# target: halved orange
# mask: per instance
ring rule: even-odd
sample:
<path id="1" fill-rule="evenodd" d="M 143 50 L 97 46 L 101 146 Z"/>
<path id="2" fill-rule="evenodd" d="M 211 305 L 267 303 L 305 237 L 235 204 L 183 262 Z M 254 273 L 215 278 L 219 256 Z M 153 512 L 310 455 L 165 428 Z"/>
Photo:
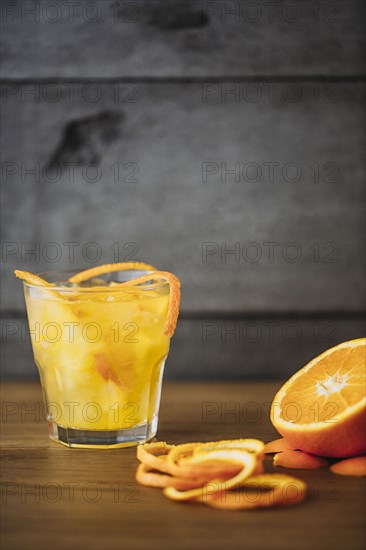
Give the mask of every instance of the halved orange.
<path id="1" fill-rule="evenodd" d="M 271 420 L 281 435 L 297 449 L 322 456 L 337 457 L 346 457 L 364 454 L 366 450 L 366 378 L 366 338 L 345 342 L 326 351 L 311 361 L 296 373 L 283 385 L 274 398 L 271 409 Z"/>

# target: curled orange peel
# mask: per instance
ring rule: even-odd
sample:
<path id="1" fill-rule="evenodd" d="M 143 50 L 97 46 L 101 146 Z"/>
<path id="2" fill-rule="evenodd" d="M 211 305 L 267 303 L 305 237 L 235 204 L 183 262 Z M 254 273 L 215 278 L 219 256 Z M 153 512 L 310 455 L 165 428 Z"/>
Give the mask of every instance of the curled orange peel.
<path id="1" fill-rule="evenodd" d="M 139 461 L 147 467 L 160 471 L 160 472 L 171 473 L 170 470 L 169 465 L 167 462 L 167 456 L 175 447 L 174 445 L 170 445 L 164 442 L 154 442 L 141 445 L 137 447 L 137 457 Z"/>
<path id="2" fill-rule="evenodd" d="M 145 486 L 163 488 L 171 487 L 183 491 L 201 487 L 206 484 L 206 480 L 194 478 L 190 479 L 181 478 L 157 471 L 143 463 L 142 463 L 137 467 L 136 477 L 136 481 Z"/>
<path id="3" fill-rule="evenodd" d="M 145 444 L 138 448 L 138 457 L 142 462 L 137 469 L 136 480 L 143 485 L 162 488 L 165 496 L 176 501 L 194 501 L 203 503 L 217 509 L 244 510 L 274 506 L 286 506 L 301 502 L 306 496 L 306 484 L 301 480 L 285 474 L 264 474 L 263 468 L 264 443 L 259 440 L 249 439 L 238 439 L 204 443 L 193 443 L 171 446 L 164 442 Z"/>
<path id="4" fill-rule="evenodd" d="M 118 262 L 120 263 L 109 264 L 105 264 L 84 270 L 76 274 L 69 278 L 69 282 L 74 283 L 78 283 L 83 282 L 93 277 L 113 272 L 120 271 L 131 270 L 154 271 L 157 269 L 153 266 L 142 262 Z"/>
<path id="5" fill-rule="evenodd" d="M 203 457 L 203 460 L 215 460 L 239 464 L 241 467 L 238 473 L 228 479 L 213 479 L 200 488 L 184 491 L 180 491 L 172 487 L 168 487 L 164 490 L 164 494 L 169 498 L 173 500 L 184 501 L 199 498 L 208 493 L 211 494 L 232 488 L 241 483 L 251 475 L 255 470 L 257 461 L 255 454 L 245 451 L 237 449 L 220 449 L 208 451 Z M 202 457 L 198 456 L 194 457 L 196 462 Z"/>
<path id="6" fill-rule="evenodd" d="M 156 279 L 163 279 L 169 284 L 170 290 L 169 302 L 166 322 L 164 328 L 164 335 L 171 337 L 174 333 L 179 313 L 180 299 L 180 282 L 178 278 L 170 272 L 160 271 L 155 271 L 151 273 L 119 284 L 118 287 L 136 285 Z"/>
<path id="7" fill-rule="evenodd" d="M 237 474 L 241 468 L 239 464 L 224 462 L 208 462 L 204 461 L 204 457 L 209 453 L 218 449 L 231 450 L 241 450 L 253 454 L 256 458 L 256 466 L 253 473 L 258 474 L 263 472 L 263 452 L 264 445 L 262 441 L 255 439 L 239 439 L 235 440 L 224 440 L 206 443 L 196 446 L 193 450 L 193 456 L 182 462 L 182 467 L 189 466 L 196 466 L 196 475 L 204 475 L 205 469 L 212 480 L 215 477 L 222 477 L 225 479 Z M 204 468 L 201 472 L 199 467 Z"/>
<path id="8" fill-rule="evenodd" d="M 208 458 L 208 453 L 213 450 L 224 449 L 228 450 L 235 449 L 240 449 L 250 453 L 256 454 L 258 459 L 258 472 L 262 470 L 260 456 L 264 446 L 263 442 L 253 439 L 239 439 L 237 440 L 223 440 L 215 442 L 203 443 L 190 443 L 177 446 L 168 456 L 168 462 L 171 472 L 182 477 L 204 477 L 208 480 L 219 477 L 227 478 L 237 474 L 240 470 L 241 466 L 235 463 L 216 461 Z"/>
<path id="9" fill-rule="evenodd" d="M 178 445 L 168 454 L 167 461 L 172 472 L 174 473 L 178 467 L 178 463 L 182 460 L 192 456 L 194 448 L 200 445 L 200 443 L 195 443 L 191 443 L 183 444 Z"/>
<path id="10" fill-rule="evenodd" d="M 45 287 L 52 287 L 53 285 L 45 280 L 39 276 L 35 274 L 33 274 L 27 271 L 17 270 L 15 270 L 15 275 L 19 278 L 24 281 L 28 284 L 33 285 Z"/>
<path id="11" fill-rule="evenodd" d="M 63 298 L 60 293 L 53 289 L 55 285 L 50 283 L 44 279 L 37 275 L 29 272 L 20 270 L 15 270 L 15 275 L 26 283 L 33 286 L 38 286 L 47 289 L 47 293 L 54 298 L 58 300 Z"/>
<path id="12" fill-rule="evenodd" d="M 299 503 L 304 500 L 306 493 L 306 484 L 300 479 L 290 476 L 282 474 L 262 474 L 251 478 L 243 483 L 239 491 L 226 491 L 213 493 L 201 496 L 200 501 L 205 503 L 211 507 L 219 509 L 234 510 L 245 510 L 276 506 L 286 506 Z"/>
<path id="13" fill-rule="evenodd" d="M 260 440 L 256 439 L 252 439 L 246 438 L 248 439 L 224 440 L 217 441 L 215 442 L 201 443 L 193 449 L 193 453 L 194 455 L 203 453 L 212 450 L 223 449 L 241 449 L 246 451 L 252 453 L 259 455 L 263 453 L 264 447 L 264 443 Z"/>
<path id="14" fill-rule="evenodd" d="M 192 464 L 188 461 L 193 455 L 195 448 L 200 447 L 203 443 L 189 443 L 176 446 L 169 454 L 167 458 L 167 462 L 170 472 L 174 475 L 186 478 L 195 477 L 199 475 L 204 477 L 208 480 L 212 479 L 216 476 L 227 470 L 232 471 L 234 476 L 241 468 L 236 464 L 216 464 L 211 462 L 202 464 Z"/>
<path id="15" fill-rule="evenodd" d="M 178 278 L 171 273 L 163 271 L 158 271 L 151 265 L 140 262 L 123 262 L 114 264 L 107 264 L 85 270 L 69 278 L 69 282 L 74 283 L 79 283 L 102 274 L 116 271 L 137 269 L 142 270 L 153 270 L 152 273 L 121 283 L 114 284 L 114 288 L 136 285 L 156 279 L 163 279 L 168 283 L 170 291 L 167 316 L 164 328 L 164 335 L 170 337 L 174 334 L 179 313 L 180 301 L 180 282 Z M 15 270 L 15 275 L 29 284 L 45 287 L 50 287 L 55 286 L 38 276 L 27 271 Z M 58 293 L 54 290 L 54 294 L 59 297 Z"/>

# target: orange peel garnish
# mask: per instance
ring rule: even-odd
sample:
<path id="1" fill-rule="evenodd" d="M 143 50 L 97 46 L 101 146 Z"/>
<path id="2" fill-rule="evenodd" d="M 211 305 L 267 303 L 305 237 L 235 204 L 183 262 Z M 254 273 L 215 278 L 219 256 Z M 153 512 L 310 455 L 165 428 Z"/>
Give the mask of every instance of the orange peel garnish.
<path id="1" fill-rule="evenodd" d="M 193 449 L 193 453 L 194 455 L 203 453 L 212 450 L 223 449 L 241 449 L 254 454 L 259 455 L 263 453 L 265 445 L 261 440 L 255 439 L 245 438 L 247 439 L 226 440 L 222 440 L 214 442 L 201 443 Z"/>
<path id="2" fill-rule="evenodd" d="M 147 467 L 160 471 L 160 472 L 171 473 L 169 466 L 167 462 L 167 457 L 171 450 L 175 448 L 175 445 L 170 445 L 164 442 L 151 442 L 153 443 L 148 443 L 138 446 L 137 451 L 137 457 L 139 461 Z"/>
<path id="3" fill-rule="evenodd" d="M 114 285 L 113 289 L 125 286 L 132 286 L 156 279 L 164 279 L 169 285 L 170 292 L 167 316 L 164 328 L 164 335 L 170 337 L 174 334 L 179 313 L 180 299 L 180 281 L 176 276 L 168 272 L 155 270 L 154 266 L 140 262 L 123 262 L 114 264 L 106 264 L 85 270 L 69 278 L 69 282 L 76 284 L 96 276 L 116 271 L 137 269 L 142 270 L 152 270 L 152 273 L 122 283 L 118 283 Z M 47 287 L 55 286 L 38 276 L 27 271 L 15 270 L 15 275 L 29 284 Z"/>
<path id="4" fill-rule="evenodd" d="M 155 271 L 151 273 L 119 284 L 118 287 L 137 285 L 155 279 L 163 279 L 168 282 L 170 289 L 169 303 L 166 322 L 164 328 L 164 335 L 171 337 L 174 333 L 179 313 L 180 299 L 180 282 L 178 278 L 170 272 L 160 271 Z"/>
<path id="5" fill-rule="evenodd" d="M 182 477 L 205 477 L 208 481 L 217 477 L 222 477 L 226 478 L 237 474 L 241 468 L 240 464 L 216 461 L 209 460 L 207 457 L 208 453 L 213 450 L 224 449 L 228 450 L 235 449 L 240 449 L 250 453 L 256 454 L 258 459 L 263 450 L 264 446 L 263 441 L 252 439 L 240 439 L 236 440 L 223 440 L 215 442 L 201 443 L 194 443 L 179 445 L 169 454 L 167 459 L 171 472 Z M 262 470 L 261 464 L 259 464 L 258 473 Z M 203 461 L 206 455 L 207 462 Z M 195 457 L 200 457 L 196 461 Z"/>
<path id="6" fill-rule="evenodd" d="M 53 285 L 37 275 L 26 271 L 19 270 L 15 270 L 15 275 L 22 280 L 31 285 L 33 285 L 45 287 L 52 287 Z"/>
<path id="7" fill-rule="evenodd" d="M 282 474 L 261 474 L 263 475 L 254 476 L 247 480 L 238 491 L 231 491 L 217 492 L 201 496 L 200 501 L 205 503 L 210 506 L 218 509 L 235 510 L 246 510 L 258 508 L 277 506 L 286 506 L 295 504 L 303 501 L 306 495 L 306 484 L 300 479 L 290 476 Z M 293 498 L 289 497 L 289 487 L 297 489 Z M 255 495 L 249 498 L 249 491 L 254 488 L 256 491 Z"/>
<path id="8" fill-rule="evenodd" d="M 26 271 L 19 270 L 15 270 L 15 275 L 26 283 L 30 285 L 38 286 L 47 289 L 48 295 L 58 300 L 63 299 L 60 293 L 53 289 L 55 285 L 54 285 L 37 275 Z"/>
<path id="9" fill-rule="evenodd" d="M 200 479 L 194 478 L 190 479 L 186 479 L 173 476 L 157 471 L 145 464 L 141 463 L 137 468 L 136 477 L 136 481 L 145 486 L 163 488 L 171 487 L 183 491 L 189 490 L 202 487 L 206 483 L 206 479 Z"/>
<path id="10" fill-rule="evenodd" d="M 164 442 L 145 444 L 137 449 L 138 457 L 142 462 L 137 469 L 136 480 L 143 485 L 162 488 L 165 496 L 176 501 L 194 501 L 203 503 L 218 509 L 240 510 L 278 506 L 286 506 L 301 502 L 306 496 L 306 483 L 296 478 L 283 474 L 263 474 L 264 442 L 254 439 L 238 439 L 204 443 L 195 442 L 173 446 Z M 253 500 L 253 488 L 256 492 Z"/>
<path id="11" fill-rule="evenodd" d="M 193 456 L 193 451 L 195 447 L 200 445 L 202 443 L 189 443 L 183 444 L 178 445 L 167 455 L 167 460 L 171 473 L 184 476 L 184 471 L 178 465 L 181 460 Z M 191 474 L 190 470 L 187 474 L 188 478 Z"/>
<path id="12" fill-rule="evenodd" d="M 204 495 L 208 492 L 212 493 L 212 487 L 214 483 L 214 492 L 220 492 L 224 490 L 228 490 L 240 484 L 246 479 L 252 475 L 255 469 L 257 462 L 255 454 L 239 449 L 219 449 L 206 452 L 203 457 L 197 456 L 190 459 L 196 462 L 200 459 L 204 461 L 210 460 L 214 460 L 238 464 L 241 466 L 240 471 L 232 477 L 226 480 L 220 479 L 213 479 L 200 488 L 186 491 L 180 491 L 172 487 L 167 487 L 163 492 L 169 499 L 182 501 L 195 499 Z"/>
<path id="13" fill-rule="evenodd" d="M 69 282 L 74 283 L 79 283 L 87 280 L 93 277 L 113 272 L 120 271 L 131 270 L 154 271 L 157 269 L 153 266 L 142 262 L 118 262 L 120 263 L 109 264 L 105 264 L 84 270 L 76 274 L 69 278 Z"/>

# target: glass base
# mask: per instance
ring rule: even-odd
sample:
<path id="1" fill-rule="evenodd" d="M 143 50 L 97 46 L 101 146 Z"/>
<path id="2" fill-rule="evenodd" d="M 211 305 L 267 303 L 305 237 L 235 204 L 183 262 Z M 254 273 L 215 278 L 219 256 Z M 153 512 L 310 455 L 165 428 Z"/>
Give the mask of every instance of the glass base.
<path id="1" fill-rule="evenodd" d="M 148 424 L 140 424 L 129 429 L 111 430 L 85 430 L 73 428 L 67 428 L 59 426 L 54 421 L 49 421 L 49 434 L 51 439 L 69 447 L 82 448 L 99 448 L 103 449 L 120 448 L 134 446 L 145 443 L 150 440 L 156 435 L 157 427 L 157 416 Z"/>

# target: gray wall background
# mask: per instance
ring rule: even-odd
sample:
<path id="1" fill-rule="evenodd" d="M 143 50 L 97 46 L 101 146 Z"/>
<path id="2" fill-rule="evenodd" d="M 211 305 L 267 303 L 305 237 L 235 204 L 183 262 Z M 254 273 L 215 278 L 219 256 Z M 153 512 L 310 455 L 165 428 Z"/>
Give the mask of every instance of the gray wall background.
<path id="1" fill-rule="evenodd" d="M 318 353 L 336 343 L 364 335 L 365 290 L 364 217 L 365 138 L 364 119 L 365 68 L 363 63 L 365 3 L 359 0 L 252 2 L 157 0 L 121 2 L 79 0 L 77 4 L 27 0 L 2 3 L 2 70 L 1 93 L 2 123 L 2 376 L 7 377 L 36 377 L 30 349 L 21 284 L 12 275 L 16 267 L 36 272 L 71 267 L 85 268 L 105 262 L 140 259 L 176 273 L 182 281 L 182 312 L 166 369 L 166 378 L 249 379 L 286 377 Z"/>

